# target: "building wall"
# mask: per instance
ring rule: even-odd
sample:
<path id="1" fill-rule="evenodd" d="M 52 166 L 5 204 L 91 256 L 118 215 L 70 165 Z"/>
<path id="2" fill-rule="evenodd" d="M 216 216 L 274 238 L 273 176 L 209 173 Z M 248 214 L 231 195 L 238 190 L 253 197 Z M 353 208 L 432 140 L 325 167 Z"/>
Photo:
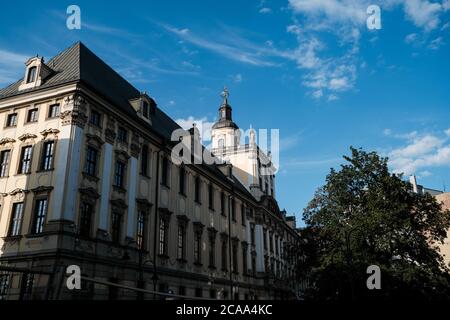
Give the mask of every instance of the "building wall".
<path id="1" fill-rule="evenodd" d="M 161 185 L 163 157 L 169 157 L 170 151 L 159 136 L 154 134 L 140 122 L 129 118 L 85 86 L 71 85 L 63 88 L 25 95 L 0 101 L 0 124 L 4 124 L 9 113 L 17 111 L 19 119 L 15 128 L 1 128 L 2 143 L 0 151 L 8 148 L 12 150 L 8 177 L 0 178 L 0 264 L 49 272 L 55 276 L 44 275 L 35 280 L 32 297 L 43 298 L 45 293 L 54 298 L 72 298 L 79 293 L 67 291 L 59 280 L 68 264 L 80 265 L 83 275 L 106 281 L 115 281 L 135 287 L 142 269 L 147 290 L 153 288 L 152 277 L 156 269 L 158 276 L 157 289 L 179 292 L 179 286 L 186 287 L 186 295 L 194 295 L 196 288 L 201 288 L 204 298 L 212 288 L 224 299 L 224 291 L 231 297 L 230 272 L 221 270 L 221 237 L 228 236 L 228 246 L 236 241 L 238 245 L 238 270 L 231 277 L 241 297 L 274 298 L 274 289 L 289 295 L 296 288 L 294 283 L 287 281 L 294 271 L 294 265 L 274 279 L 262 263 L 266 255 L 280 271 L 287 263 L 282 255 L 280 241 L 278 253 L 263 250 L 261 240 L 263 228 L 270 229 L 273 237 L 294 244 L 296 240 L 286 223 L 247 195 L 233 188 L 227 179 L 218 177 L 201 166 L 186 165 L 186 195 L 179 194 L 179 167 L 169 161 L 169 182 L 167 186 Z M 36 199 L 43 196 L 49 197 L 43 232 L 35 235 L 29 233 L 35 213 Z M 24 201 L 23 220 L 18 237 L 8 237 L 13 203 Z M 43 143 L 49 140 L 55 140 L 54 167 L 43 173 L 39 168 Z M 153 249 L 158 248 L 159 218 L 163 216 L 168 216 L 168 253 L 161 257 Z M 31 174 L 17 174 L 21 148 L 28 144 L 33 146 Z M 144 211 L 147 218 L 144 251 L 138 250 L 136 240 L 138 211 Z M 93 209 L 89 236 L 80 236 L 82 203 L 89 203 Z M 177 239 L 178 223 L 186 223 L 186 249 L 185 261 L 177 260 Z M 126 165 L 125 183 L 121 189 L 113 185 L 116 160 L 122 160 Z M 95 175 L 86 174 L 86 159 L 89 146 L 99 150 Z M 13 273 L 10 283 L 11 298 L 18 299 L 25 280 L 19 273 Z M 194 264 L 194 231 L 203 227 L 201 246 L 202 264 Z M 112 243 L 112 211 L 120 212 L 121 229 L 119 242 Z M 209 232 L 216 231 L 215 254 L 216 268 L 208 268 Z M 143 145 L 147 145 L 149 152 L 149 170 L 147 175 L 140 174 Z M 24 120 L 29 108 L 39 108 L 38 122 L 26 124 Z M 60 104 L 60 117 L 47 119 L 48 107 L 53 104 Z M 95 285 L 92 298 L 106 298 L 108 293 L 104 286 Z M 200 203 L 194 202 L 194 183 L 197 176 L 201 180 Z M 208 207 L 208 187 L 212 182 L 214 190 L 214 211 Z M 229 221 L 230 195 L 235 199 L 236 221 Z M 220 212 L 220 196 L 223 191 L 226 195 L 227 203 L 225 213 Z M 127 130 L 126 143 L 118 141 L 119 126 Z M 90 123 L 93 111 L 100 112 L 100 126 Z M 243 271 L 244 259 L 242 249 L 247 246 L 247 271 Z M 249 227 L 255 225 L 255 244 L 250 237 Z M 256 256 L 255 270 L 252 270 L 252 256 Z M 267 281 L 277 282 L 268 289 Z M 241 204 L 247 212 L 241 215 Z M 123 298 L 132 297 L 129 292 Z"/>
<path id="2" fill-rule="evenodd" d="M 447 238 L 445 239 L 444 244 L 439 244 L 439 246 L 440 252 L 443 257 L 446 264 L 446 265 L 450 267 L 450 228 L 447 233 Z M 446 210 L 450 210 L 450 193 L 446 192 L 448 193 L 444 193 L 436 195 L 435 196 L 435 197 L 437 201 L 442 203 L 442 208 Z"/>

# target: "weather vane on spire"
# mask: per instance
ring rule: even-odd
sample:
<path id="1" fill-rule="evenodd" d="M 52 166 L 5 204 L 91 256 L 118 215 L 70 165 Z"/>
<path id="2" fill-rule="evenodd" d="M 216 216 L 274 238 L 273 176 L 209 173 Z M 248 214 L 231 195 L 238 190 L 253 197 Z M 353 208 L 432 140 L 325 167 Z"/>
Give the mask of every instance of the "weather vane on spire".
<path id="1" fill-rule="evenodd" d="M 229 92 L 226 86 L 224 86 L 224 88 L 222 92 L 221 91 L 221 96 L 222 96 L 224 100 L 224 104 L 227 104 L 228 102 Z"/>

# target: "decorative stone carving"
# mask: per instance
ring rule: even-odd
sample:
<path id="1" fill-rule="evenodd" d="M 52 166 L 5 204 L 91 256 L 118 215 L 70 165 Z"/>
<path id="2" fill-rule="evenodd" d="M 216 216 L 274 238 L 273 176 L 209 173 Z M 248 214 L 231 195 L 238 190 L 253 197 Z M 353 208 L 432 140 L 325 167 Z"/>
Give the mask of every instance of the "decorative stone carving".
<path id="1" fill-rule="evenodd" d="M 9 143 L 14 143 L 16 140 L 12 138 L 4 137 L 5 138 L 1 138 L 0 141 L 0 145 L 3 145 Z"/>
<path id="2" fill-rule="evenodd" d="M 80 95 L 76 94 L 76 95 L 65 97 L 63 101 L 62 108 L 63 111 L 61 112 L 60 117 L 62 120 L 62 125 L 76 125 L 82 128 L 84 128 L 88 118 L 86 114 L 87 110 L 87 103 L 84 98 Z"/>
<path id="3" fill-rule="evenodd" d="M 111 116 L 108 117 L 107 126 L 105 130 L 105 139 L 108 143 L 113 144 L 115 140 L 116 136 L 115 129 L 115 123 L 116 123 L 115 119 Z"/>
<path id="4" fill-rule="evenodd" d="M 22 135 L 17 138 L 21 141 L 25 141 L 29 139 L 33 139 L 37 138 L 37 135 L 29 133 L 26 133 Z"/>
<path id="5" fill-rule="evenodd" d="M 47 129 L 40 132 L 44 137 L 44 140 L 48 135 L 52 135 L 56 136 L 60 131 L 57 129 L 53 129 L 49 128 L 51 129 Z"/>
<path id="6" fill-rule="evenodd" d="M 91 144 L 93 144 L 98 148 L 100 148 L 104 143 L 104 141 L 98 135 L 86 134 L 87 142 Z"/>
<path id="7" fill-rule="evenodd" d="M 12 196 L 13 201 L 23 201 L 25 197 L 25 195 L 30 191 L 19 188 L 17 188 L 9 193 L 10 196 Z"/>
<path id="8" fill-rule="evenodd" d="M 139 135 L 138 132 L 134 131 L 133 130 L 132 136 L 130 150 L 132 158 L 133 157 L 138 158 L 140 151 Z"/>

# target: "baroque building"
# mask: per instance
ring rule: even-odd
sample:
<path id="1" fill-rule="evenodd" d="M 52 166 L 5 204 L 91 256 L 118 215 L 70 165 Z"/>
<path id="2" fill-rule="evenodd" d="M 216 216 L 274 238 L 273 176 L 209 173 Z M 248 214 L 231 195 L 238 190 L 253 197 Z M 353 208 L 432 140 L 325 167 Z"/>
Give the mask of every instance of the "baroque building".
<path id="1" fill-rule="evenodd" d="M 275 175 L 263 173 L 263 169 L 273 168 L 269 157 L 259 149 L 252 133 L 248 144 L 240 145 L 236 125 L 232 120 L 227 91 L 219 111 L 220 117 L 214 127 L 212 153 L 201 147 L 210 157 L 222 160 L 209 165 L 203 161 L 194 164 L 175 161 L 172 151 L 179 141 L 171 141 L 172 133 L 180 128 L 156 103 L 148 94 L 137 90 L 79 41 L 47 62 L 37 56 L 25 61 L 24 78 L 0 91 L 0 299 L 121 299 L 154 298 L 158 295 L 135 292 L 132 287 L 184 296 L 220 299 L 278 299 L 297 298 L 299 289 L 296 262 L 300 254 L 296 249 L 299 238 L 291 218 L 279 209 L 275 196 Z M 80 268 L 83 279 L 81 290 L 66 288 L 66 267 L 75 265 Z M 195 140 L 196 128 L 185 133 Z"/>

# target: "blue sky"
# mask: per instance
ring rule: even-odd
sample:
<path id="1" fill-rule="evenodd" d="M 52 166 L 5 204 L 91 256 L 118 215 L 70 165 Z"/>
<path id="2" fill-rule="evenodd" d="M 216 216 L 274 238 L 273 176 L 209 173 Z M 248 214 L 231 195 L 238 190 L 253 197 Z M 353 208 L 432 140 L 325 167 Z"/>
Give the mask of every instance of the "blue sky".
<path id="1" fill-rule="evenodd" d="M 420 183 L 432 188 L 450 190 L 450 1 L 402 0 L 352 0 L 216 1 L 170 1 L 74 1 L 5 2 L 0 13 L 0 86 L 3 87 L 23 76 L 23 63 L 28 57 L 38 54 L 48 59 L 75 42 L 80 40 L 140 90 L 146 90 L 170 116 L 185 124 L 203 121 L 206 128 L 217 118 L 217 109 L 221 101 L 220 92 L 225 84 L 229 89 L 234 119 L 242 129 L 255 128 L 279 129 L 281 142 L 280 167 L 277 177 L 277 195 L 280 206 L 301 219 L 302 211 L 331 168 L 339 166 L 350 145 L 376 151 L 391 158 L 390 167 L 395 171 L 416 174 Z M 381 6 L 382 30 L 368 30 L 366 9 L 371 3 Z M 72 3 L 81 8 L 81 30 L 68 30 L 66 26 L 66 9 Z"/>

